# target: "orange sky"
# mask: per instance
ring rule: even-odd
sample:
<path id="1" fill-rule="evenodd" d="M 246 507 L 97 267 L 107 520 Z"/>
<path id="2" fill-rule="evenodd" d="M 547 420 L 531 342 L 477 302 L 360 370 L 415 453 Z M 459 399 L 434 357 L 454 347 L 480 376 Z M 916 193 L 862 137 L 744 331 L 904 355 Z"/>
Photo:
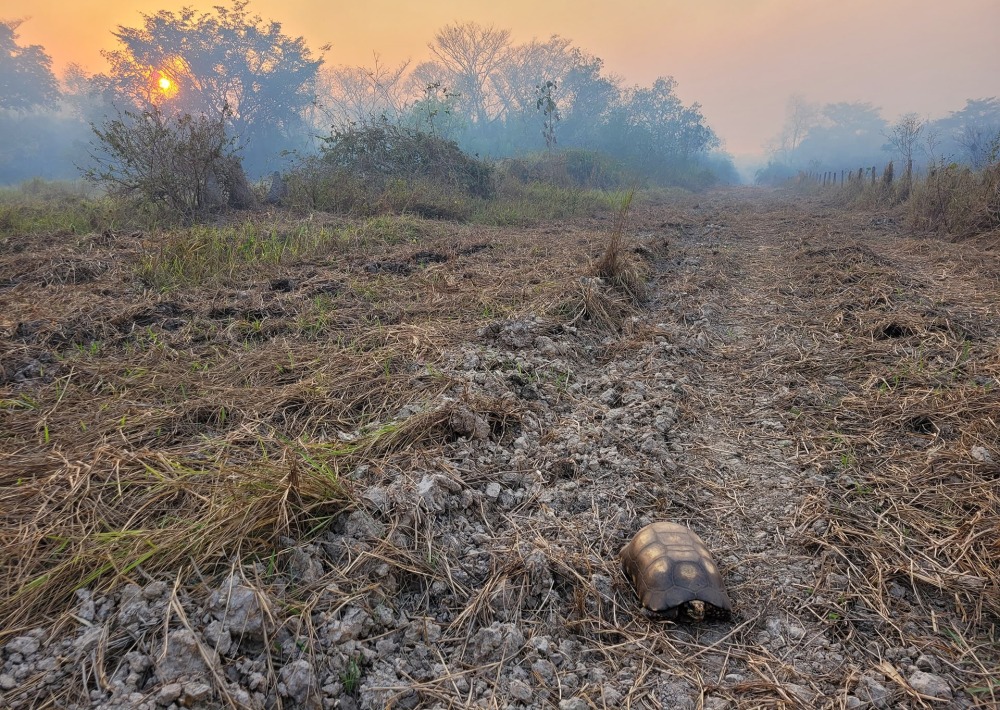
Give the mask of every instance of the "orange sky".
<path id="1" fill-rule="evenodd" d="M 647 83 L 659 75 L 674 75 L 683 99 L 701 102 L 710 123 L 734 154 L 755 153 L 780 128 L 788 95 L 798 90 L 814 101 L 868 100 L 883 108 L 890 121 L 907 110 L 934 117 L 963 106 L 965 99 L 1000 95 L 1000 0 L 620 0 L 498 0 L 491 2 L 456 0 L 253 0 L 250 8 L 265 18 L 281 21 L 287 34 L 304 35 L 313 49 L 331 43 L 326 59 L 329 64 L 369 64 L 375 51 L 389 65 L 408 58 L 424 59 L 434 31 L 445 24 L 470 20 L 512 29 L 516 42 L 558 33 L 605 60 L 606 68 L 633 83 Z M 115 45 L 111 32 L 117 25 L 138 26 L 141 12 L 179 9 L 186 5 L 208 8 L 220 1 L 127 0 L 0 0 L 0 19 L 31 18 L 20 29 L 23 42 L 42 44 L 53 58 L 58 72 L 72 61 L 92 70 L 104 69 L 99 50 Z"/>

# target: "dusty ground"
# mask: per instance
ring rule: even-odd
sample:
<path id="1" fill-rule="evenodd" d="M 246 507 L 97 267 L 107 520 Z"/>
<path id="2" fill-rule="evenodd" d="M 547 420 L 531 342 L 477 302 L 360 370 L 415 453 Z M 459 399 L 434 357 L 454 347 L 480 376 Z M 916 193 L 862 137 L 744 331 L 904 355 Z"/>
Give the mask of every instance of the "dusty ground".
<path id="1" fill-rule="evenodd" d="M 628 231 L 650 276 L 650 303 L 634 312 L 587 271 L 607 241 L 610 214 L 526 230 L 408 222 L 404 239 L 363 241 L 193 287 L 157 294 L 134 275 L 161 236 L 106 234 L 52 241 L 8 239 L 0 250 L 0 401 L 5 598 L 0 702 L 13 707 L 221 707 L 898 708 L 999 707 L 1000 516 L 1000 324 L 997 256 L 986 239 L 961 244 L 906 232 L 899 215 L 850 212 L 810 199 L 748 191 L 635 207 Z M 615 555 L 640 526 L 661 518 L 690 525 L 714 550 L 737 610 L 732 623 L 674 625 L 643 618 Z M 183 540 L 156 537 L 180 512 L 212 519 Z M 147 546 L 105 548 L 112 530 L 135 529 Z M 58 543 L 83 538 L 70 561 Z M 86 564 L 104 572 L 88 580 Z"/>

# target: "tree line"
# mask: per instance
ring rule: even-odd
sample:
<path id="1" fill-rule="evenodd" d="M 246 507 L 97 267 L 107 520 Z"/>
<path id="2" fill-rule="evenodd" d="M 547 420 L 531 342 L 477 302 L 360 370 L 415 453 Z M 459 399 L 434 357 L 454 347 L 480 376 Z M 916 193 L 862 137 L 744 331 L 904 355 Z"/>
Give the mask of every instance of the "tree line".
<path id="1" fill-rule="evenodd" d="M 143 14 L 138 26 L 116 28 L 117 48 L 103 53 L 109 71 L 92 75 L 74 66 L 57 82 L 44 47 L 20 44 L 15 21 L 0 22 L 0 183 L 36 176 L 69 177 L 84 160 L 97 132 L 129 117 L 153 114 L 203 116 L 223 122 L 249 174 L 256 178 L 288 165 L 291 156 L 313 153 L 331 133 L 379 124 L 402 126 L 452 141 L 471 154 L 494 158 L 565 148 L 604 152 L 653 182 L 696 187 L 736 175 L 698 103 L 684 104 L 677 95 L 677 80 L 665 75 L 648 86 L 631 85 L 607 71 L 602 60 L 558 36 L 518 44 L 509 30 L 467 22 L 441 27 L 428 45 L 428 60 L 388 67 L 376 56 L 371 66 L 330 66 L 326 59 L 330 46 L 313 52 L 302 37 L 289 37 L 279 24 L 251 12 L 248 0 L 234 0 L 205 13 L 191 9 Z"/>
<path id="2" fill-rule="evenodd" d="M 967 100 L 963 107 L 937 119 L 926 118 L 912 112 L 904 114 L 891 123 L 882 116 L 881 109 L 868 102 L 815 103 L 796 93 L 787 102 L 784 126 L 768 145 L 769 163 L 756 174 L 758 182 L 776 184 L 803 171 L 850 170 L 894 160 L 907 172 L 936 165 L 963 164 L 979 170 L 997 162 L 1000 157 L 1000 99 L 992 97 Z"/>

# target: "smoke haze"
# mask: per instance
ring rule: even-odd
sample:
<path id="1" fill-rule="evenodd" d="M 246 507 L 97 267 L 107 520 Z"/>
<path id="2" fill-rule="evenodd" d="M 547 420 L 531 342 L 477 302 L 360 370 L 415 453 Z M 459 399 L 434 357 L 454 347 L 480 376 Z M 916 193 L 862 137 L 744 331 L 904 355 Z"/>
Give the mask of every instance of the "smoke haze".
<path id="1" fill-rule="evenodd" d="M 962 107 L 966 99 L 998 95 L 1000 86 L 995 69 L 1000 62 L 1000 4 L 994 0 L 955 0 L 944 4 L 935 0 L 843 0 L 832 4 L 797 0 L 711 0 L 696 2 L 642 0 L 621 6 L 591 0 L 538 2 L 521 0 L 489 5 L 456 0 L 416 3 L 400 0 L 376 0 L 364 3 L 333 3 L 256 0 L 250 9 L 282 22 L 287 33 L 304 36 L 314 50 L 331 43 L 328 64 L 369 64 L 375 51 L 388 64 L 428 58 L 427 44 L 436 30 L 447 23 L 474 21 L 510 28 L 517 41 L 560 34 L 604 60 L 609 71 L 632 83 L 651 83 L 657 76 L 672 75 L 679 81 L 679 95 L 687 102 L 698 101 L 728 150 L 736 154 L 757 154 L 781 125 L 788 96 L 797 91 L 818 102 L 865 101 L 880 107 L 889 121 L 908 111 L 937 118 Z M 71 61 L 94 71 L 105 69 L 98 50 L 114 47 L 113 28 L 120 24 L 135 25 L 140 14 L 199 3 L 143 0 L 69 4 L 58 0 L 6 0 L 0 13 L 5 18 L 31 17 L 20 29 L 24 41 L 43 45 L 53 58 L 57 74 Z"/>

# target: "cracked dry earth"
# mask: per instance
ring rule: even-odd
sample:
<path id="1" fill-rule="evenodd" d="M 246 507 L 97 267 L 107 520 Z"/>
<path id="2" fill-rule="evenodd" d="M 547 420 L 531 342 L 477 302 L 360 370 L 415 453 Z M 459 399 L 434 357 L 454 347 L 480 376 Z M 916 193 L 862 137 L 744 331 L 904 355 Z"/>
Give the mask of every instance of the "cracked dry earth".
<path id="1" fill-rule="evenodd" d="M 152 578 L 109 594 L 79 592 L 78 627 L 26 631 L 3 647 L 3 693 L 12 708 L 42 703 L 51 688 L 86 683 L 92 707 L 586 708 L 900 708 L 997 707 L 996 583 L 969 570 L 949 576 L 947 540 L 932 560 L 902 538 L 879 554 L 879 515 L 895 510 L 892 498 L 913 493 L 884 480 L 879 452 L 916 451 L 920 462 L 962 439 L 962 418 L 906 429 L 882 437 L 878 410 L 857 404 L 867 397 L 890 396 L 894 379 L 875 365 L 934 352 L 934 343 L 969 342 L 965 377 L 996 378 L 998 324 L 995 255 L 986 267 L 981 246 L 908 235 L 893 216 L 851 212 L 788 197 L 731 191 L 682 207 L 640 206 L 629 229 L 651 260 L 651 302 L 612 336 L 542 315 L 500 321 L 445 349 L 439 368 L 457 383 L 441 397 L 457 404 L 449 425 L 461 435 L 408 470 L 384 472 L 360 467 L 351 475 L 358 504 L 313 539 L 285 541 L 281 569 L 287 584 L 255 582 L 252 568 L 180 588 Z M 715 554 L 737 611 L 732 622 L 699 624 L 653 622 L 643 616 L 615 556 L 641 525 L 670 519 L 693 527 Z M 518 424 L 500 428 L 467 403 L 489 396 L 508 402 Z M 981 432 L 966 467 L 991 467 L 997 441 Z M 294 616 L 287 601 L 296 586 L 307 589 L 308 609 Z M 976 520 L 994 545 L 996 517 Z M 913 554 L 912 565 L 890 558 L 893 550 Z M 868 498 L 879 500 L 867 528 Z"/>

